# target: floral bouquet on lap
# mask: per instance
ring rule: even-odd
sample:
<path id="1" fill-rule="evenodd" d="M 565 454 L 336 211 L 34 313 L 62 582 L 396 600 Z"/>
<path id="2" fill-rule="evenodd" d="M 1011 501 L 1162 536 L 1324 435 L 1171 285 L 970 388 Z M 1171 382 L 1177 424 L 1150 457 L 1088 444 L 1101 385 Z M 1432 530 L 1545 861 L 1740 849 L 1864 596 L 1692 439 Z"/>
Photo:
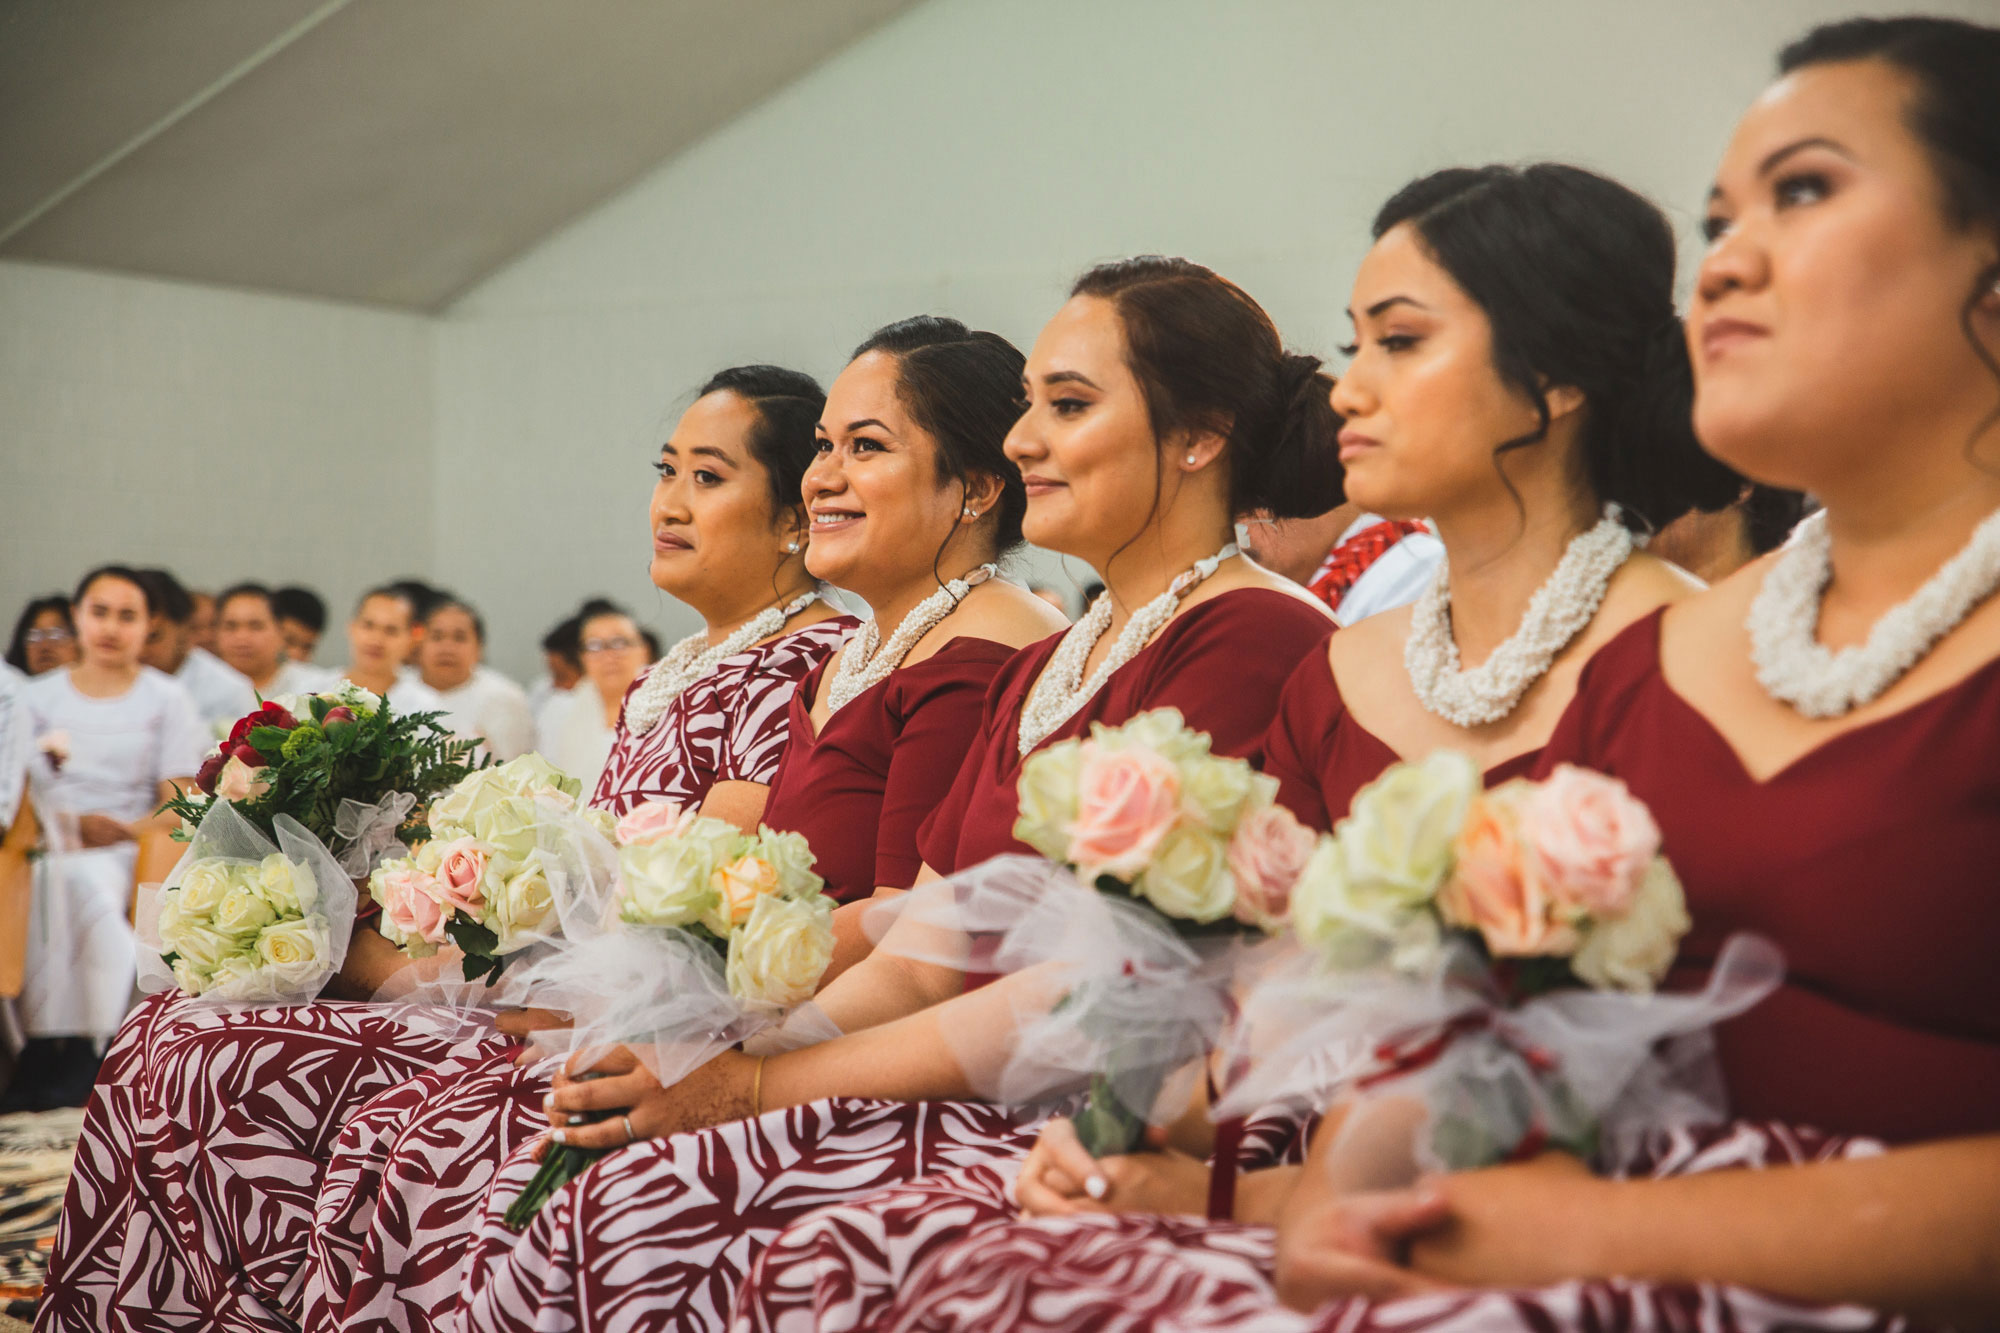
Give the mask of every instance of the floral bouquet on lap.
<path id="1" fill-rule="evenodd" d="M 382 910 L 380 930 L 411 958 L 427 958 L 449 943 L 461 950 L 463 980 L 496 982 L 507 960 L 533 945 L 558 937 L 561 927 L 558 886 L 570 887 L 577 866 L 609 860 L 610 815 L 578 808 L 582 784 L 532 752 L 495 767 L 472 772 L 431 804 L 427 838 L 410 856 L 381 862 L 369 878 L 369 893 Z"/>
<path id="2" fill-rule="evenodd" d="M 757 1036 L 769 1036 L 814 995 L 833 954 L 832 904 L 803 837 L 762 828 L 754 835 L 662 800 L 629 811 L 616 825 L 618 882 L 611 925 L 603 933 L 536 964 L 521 977 L 539 1003 L 572 1014 L 571 1029 L 536 1034 L 537 1043 L 567 1057 L 570 1069 L 587 1069 L 618 1047 L 628 1048 L 662 1085 L 671 1086 L 721 1051 Z M 506 1213 L 507 1225 L 523 1229 L 550 1196 L 605 1153 L 572 1147 L 550 1147 L 541 1169 Z"/>
<path id="3" fill-rule="evenodd" d="M 1194 1069 L 1224 1028 L 1239 970 L 1251 960 L 1242 945 L 1283 926 L 1294 884 L 1314 852 L 1315 836 L 1274 802 L 1277 785 L 1241 760 L 1215 756 L 1206 735 L 1188 729 L 1177 709 L 1159 709 L 1029 755 L 1022 768 L 1015 835 L 1048 858 L 1000 857 L 871 911 L 870 934 L 893 918 L 878 948 L 974 974 L 1004 975 L 993 1003 L 1011 1011 L 982 1016 L 951 1035 L 966 1075 L 980 1094 L 1011 1103 L 1040 1102 L 1087 1090 L 1075 1128 L 1096 1156 L 1131 1151 L 1149 1120 L 1170 1118 L 1186 1107 Z"/>
<path id="4" fill-rule="evenodd" d="M 343 963 L 356 912 L 355 878 L 365 875 L 402 832 L 422 829 L 422 800 L 465 775 L 470 746 L 438 728 L 435 714 L 398 715 L 369 691 L 350 686 L 323 694 L 280 697 L 239 720 L 199 769 L 196 793 L 180 792 L 167 807 L 183 817 L 191 847 L 162 888 L 140 894 L 141 989 L 179 987 L 184 993 L 220 1003 L 297 1003 L 314 997 Z"/>
<path id="5" fill-rule="evenodd" d="M 1779 983 L 1783 965 L 1772 945 L 1737 935 L 1723 949 L 1705 990 L 1697 994 L 1657 993 L 1691 924 L 1680 884 L 1660 851 L 1660 833 L 1646 809 L 1614 778 L 1566 765 L 1541 782 L 1516 780 L 1486 792 L 1470 759 L 1444 752 L 1395 766 L 1357 796 L 1350 814 L 1315 851 L 1292 897 L 1292 927 L 1307 959 L 1251 991 L 1232 1034 L 1232 1065 L 1247 1071 L 1217 1107 L 1223 1116 L 1282 1101 L 1343 1113 L 1334 1164 L 1353 1188 L 1382 1187 L 1432 1169 L 1463 1169 L 1526 1157 L 1553 1146 L 1615 1168 L 1637 1161 L 1660 1131 L 1723 1117 L 1709 1028 L 1753 1005 Z"/>

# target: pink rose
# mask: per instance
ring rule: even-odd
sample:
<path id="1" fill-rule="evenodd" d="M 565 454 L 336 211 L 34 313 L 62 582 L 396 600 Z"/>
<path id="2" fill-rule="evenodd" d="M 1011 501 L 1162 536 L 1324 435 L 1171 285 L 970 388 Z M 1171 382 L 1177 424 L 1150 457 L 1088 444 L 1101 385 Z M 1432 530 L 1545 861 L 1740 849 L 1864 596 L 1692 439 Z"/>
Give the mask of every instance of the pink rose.
<path id="1" fill-rule="evenodd" d="M 698 816 L 698 810 L 684 808 L 674 801 L 662 799 L 648 802 L 633 808 L 618 820 L 614 832 L 615 841 L 620 845 L 648 844 L 667 838 L 678 837 L 686 833 Z"/>
<path id="2" fill-rule="evenodd" d="M 1093 744 L 1085 744 L 1079 774 L 1079 800 L 1077 817 L 1070 828 L 1070 860 L 1093 875 L 1106 874 L 1128 881 L 1145 869 L 1156 849 L 1177 820 L 1180 806 L 1180 783 L 1177 765 L 1158 753 L 1141 748 L 1107 751 Z"/>
<path id="3" fill-rule="evenodd" d="M 422 939 L 433 945 L 442 945 L 447 939 L 445 928 L 448 915 L 438 899 L 438 885 L 431 877 L 413 868 L 407 867 L 383 872 L 377 876 L 374 888 L 385 917 L 406 935 Z"/>
<path id="4" fill-rule="evenodd" d="M 1251 812 L 1240 821 L 1228 853 L 1228 863 L 1236 885 L 1235 919 L 1270 930 L 1282 925 L 1289 917 L 1291 893 L 1315 847 L 1317 838 L 1284 807 L 1276 805 Z"/>
<path id="5" fill-rule="evenodd" d="M 1455 846 L 1456 863 L 1452 875 L 1436 898 L 1439 911 L 1448 923 L 1478 930 L 1494 956 L 1567 955 L 1575 950 L 1579 938 L 1572 924 L 1556 919 L 1553 902 L 1520 837 L 1522 809 L 1534 791 L 1528 782 L 1509 783 L 1474 799 Z"/>
<path id="6" fill-rule="evenodd" d="M 482 885 L 489 854 L 475 838 L 463 837 L 444 845 L 434 877 L 441 903 L 447 908 L 462 912 L 477 920 L 485 905 Z"/>
<path id="7" fill-rule="evenodd" d="M 1522 814 L 1520 834 L 1534 860 L 1539 877 L 1558 901 L 1597 918 L 1620 918 L 1628 912 L 1660 847 L 1661 833 L 1646 807 L 1618 779 L 1570 765 L 1561 765 L 1528 797 Z"/>
<path id="8" fill-rule="evenodd" d="M 223 765 L 215 780 L 215 796 L 228 801 L 243 801 L 255 798 L 268 788 L 268 780 L 260 775 L 260 769 L 247 763 L 239 757 L 232 755 Z"/>

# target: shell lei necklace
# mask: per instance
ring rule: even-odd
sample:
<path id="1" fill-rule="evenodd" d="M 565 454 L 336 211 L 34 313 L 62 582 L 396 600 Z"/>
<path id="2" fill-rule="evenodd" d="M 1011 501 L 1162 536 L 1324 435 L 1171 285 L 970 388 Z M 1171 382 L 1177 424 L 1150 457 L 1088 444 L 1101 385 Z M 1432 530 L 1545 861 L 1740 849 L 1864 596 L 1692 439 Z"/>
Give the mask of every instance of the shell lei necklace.
<path id="1" fill-rule="evenodd" d="M 951 579 L 906 614 L 884 648 L 877 650 L 881 643 L 879 624 L 872 616 L 842 648 L 828 691 L 829 716 L 896 670 L 918 640 L 953 612 L 971 589 L 997 576 L 998 566 L 986 562 L 962 578 Z"/>
<path id="2" fill-rule="evenodd" d="M 1083 617 L 1067 631 L 1026 700 L 1019 720 L 1018 751 L 1024 757 L 1071 717 L 1102 688 L 1112 674 L 1134 658 L 1145 645 L 1169 621 L 1188 592 L 1212 575 L 1222 562 L 1240 553 L 1233 541 L 1176 577 L 1165 592 L 1136 610 L 1088 682 L 1082 680 L 1083 668 L 1091 652 L 1110 626 L 1114 604 L 1109 592 L 1102 593 Z"/>
<path id="3" fill-rule="evenodd" d="M 1610 580 L 1632 552 L 1635 542 L 1611 505 L 1599 523 L 1571 540 L 1553 573 L 1532 597 L 1518 629 L 1477 668 L 1464 671 L 1451 630 L 1448 567 L 1442 564 L 1415 606 L 1403 660 L 1416 696 L 1426 710 L 1458 726 L 1468 728 L 1506 718 L 1529 688 L 1547 672 L 1555 656 L 1588 624 L 1604 598 Z"/>
<path id="4" fill-rule="evenodd" d="M 1830 539 L 1824 510 L 1802 521 L 1792 540 L 1767 573 L 1745 621 L 1758 680 L 1767 693 L 1811 719 L 1839 717 L 1878 698 L 2000 586 L 2000 510 L 1980 522 L 1965 546 L 1908 598 L 1887 611 L 1874 624 L 1865 642 L 1832 652 L 1816 640 L 1821 598 L 1831 578 Z"/>
<path id="5" fill-rule="evenodd" d="M 627 730 L 638 735 L 650 730 L 676 698 L 692 684 L 712 672 L 720 662 L 781 631 L 788 620 L 822 596 L 818 585 L 788 604 L 766 608 L 727 636 L 722 642 L 710 646 L 705 633 L 697 633 L 673 645 L 646 678 L 627 705 L 625 715 Z"/>

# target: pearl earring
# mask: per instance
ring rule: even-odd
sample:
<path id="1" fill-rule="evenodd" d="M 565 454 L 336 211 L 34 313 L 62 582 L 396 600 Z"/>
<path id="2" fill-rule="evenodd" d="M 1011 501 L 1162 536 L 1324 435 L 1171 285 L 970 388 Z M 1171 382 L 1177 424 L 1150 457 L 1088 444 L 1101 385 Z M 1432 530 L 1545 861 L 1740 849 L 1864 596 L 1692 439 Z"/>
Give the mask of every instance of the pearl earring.
<path id="1" fill-rule="evenodd" d="M 792 540 L 787 543 L 786 548 L 787 553 L 795 554 L 799 552 L 800 548 L 800 543 L 796 540 Z"/>
<path id="2" fill-rule="evenodd" d="M 1187 456 L 1186 461 L 1187 465 L 1191 467 L 1195 466 L 1197 462 L 1197 457 L 1195 453 L 1190 452 Z"/>

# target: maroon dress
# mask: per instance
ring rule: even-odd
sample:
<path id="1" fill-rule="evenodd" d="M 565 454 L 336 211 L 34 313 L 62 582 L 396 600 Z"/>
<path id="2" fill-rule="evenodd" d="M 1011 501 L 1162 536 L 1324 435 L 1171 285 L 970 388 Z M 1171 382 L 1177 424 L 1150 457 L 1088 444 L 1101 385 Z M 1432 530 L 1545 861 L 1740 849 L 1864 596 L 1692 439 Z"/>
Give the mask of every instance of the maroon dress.
<path id="1" fill-rule="evenodd" d="M 1042 1114 L 973 1102 L 904 1102 L 834 1097 L 699 1131 L 646 1142 L 614 1155 L 557 1195 L 520 1237 L 503 1232 L 490 1206 L 469 1268 L 463 1327 L 469 1330 L 689 1330 L 721 1328 L 749 1262 L 780 1228 L 816 1209 L 941 1170 L 1019 1156 L 1033 1142 Z M 1211 733 L 1217 752 L 1244 756 L 1255 751 L 1282 682 L 1301 658 L 1318 651 L 1332 627 L 1324 612 L 1299 598 L 1265 590 L 1235 590 L 1188 608 L 1043 743 L 1085 734 L 1093 721 L 1115 725 L 1151 708 L 1175 705 L 1193 728 Z M 1030 850 L 1014 840 L 1019 714 L 1031 685 L 1060 642 L 1053 638 L 1018 654 L 1001 668 L 986 698 L 984 723 L 949 794 L 919 836 L 924 861 L 943 873 L 1004 853 Z"/>
<path id="2" fill-rule="evenodd" d="M 1034 1235 L 1039 1223 L 1020 1223 L 1011 1188 L 1018 1161 L 992 1161 L 928 1177 L 813 1213 L 779 1234 L 761 1255 L 739 1293 L 735 1327 L 748 1330 L 816 1329 L 822 1333 L 873 1328 L 889 1316 L 889 1306 L 912 1274 L 927 1269 L 936 1253 L 961 1251 L 972 1234 L 986 1235 L 980 1254 L 1009 1252 L 1015 1242 L 1002 1233 L 1017 1225 Z M 1398 754 L 1349 714 L 1322 647 L 1306 656 L 1286 683 L 1259 749 L 1262 769 L 1280 782 L 1278 799 L 1309 827 L 1326 831 L 1346 815 L 1356 793 L 1399 760 Z M 1109 1220 L 1094 1239 L 1101 1249 L 1158 1247 L 1171 1227 L 1167 1249 L 1209 1233 L 1222 1253 L 1240 1258 L 1247 1242 L 1228 1224 L 1206 1233 L 1200 1221 L 1132 1215 Z M 1303 1159 L 1312 1122 L 1294 1111 L 1271 1111 L 1254 1118 L 1234 1156 L 1234 1167 L 1248 1171 Z M 1538 749 L 1510 758 L 1486 772 L 1489 786 L 1530 772 L 1542 753 Z M 1075 1319 L 1062 1320 L 1073 1327 L 1095 1327 L 1101 1312 Z M 1020 1313 L 1009 1309 L 995 1324 L 1008 1327 Z"/>
<path id="3" fill-rule="evenodd" d="M 763 822 L 772 828 L 805 835 L 830 895 L 842 902 L 868 898 L 878 886 L 909 888 L 923 863 L 916 846 L 917 830 L 963 762 L 968 744 L 977 735 L 987 690 L 1000 668 L 1019 650 L 987 639 L 959 636 L 927 659 L 899 668 L 831 714 L 816 735 L 809 710 L 823 677 L 837 659 L 829 659 L 800 685 L 789 703 L 790 740 L 772 783 Z"/>
<path id="4" fill-rule="evenodd" d="M 1591 661 L 1537 771 L 1566 761 L 1619 776 L 1653 811 L 1695 922 L 1675 985 L 1695 982 L 1732 931 L 1759 931 L 1786 952 L 1788 976 L 1780 992 L 1716 1030 L 1735 1123 L 1682 1134 L 1649 1166 L 1655 1177 L 1873 1156 L 1884 1144 L 2000 1131 L 2000 900 L 1991 861 L 2000 843 L 2000 659 L 1925 701 L 1834 737 L 1761 782 L 1750 776 L 1722 734 L 1669 686 L 1659 668 L 1660 614 L 1633 624 Z M 1270 1288 L 1271 1230 L 1170 1218 L 1114 1217 L 1004 1225 L 934 1251 L 871 1316 L 871 1328 L 936 1330 L 981 1328 L 1216 1329 L 1324 1333 L 1385 1329 L 1442 1333 L 1500 1330 L 1849 1330 L 1906 1327 L 1866 1310 L 1813 1308 L 1728 1284 L 1579 1280 L 1536 1291 L 1478 1291 L 1390 1302 L 1338 1301 L 1309 1317 L 1278 1308 Z"/>

